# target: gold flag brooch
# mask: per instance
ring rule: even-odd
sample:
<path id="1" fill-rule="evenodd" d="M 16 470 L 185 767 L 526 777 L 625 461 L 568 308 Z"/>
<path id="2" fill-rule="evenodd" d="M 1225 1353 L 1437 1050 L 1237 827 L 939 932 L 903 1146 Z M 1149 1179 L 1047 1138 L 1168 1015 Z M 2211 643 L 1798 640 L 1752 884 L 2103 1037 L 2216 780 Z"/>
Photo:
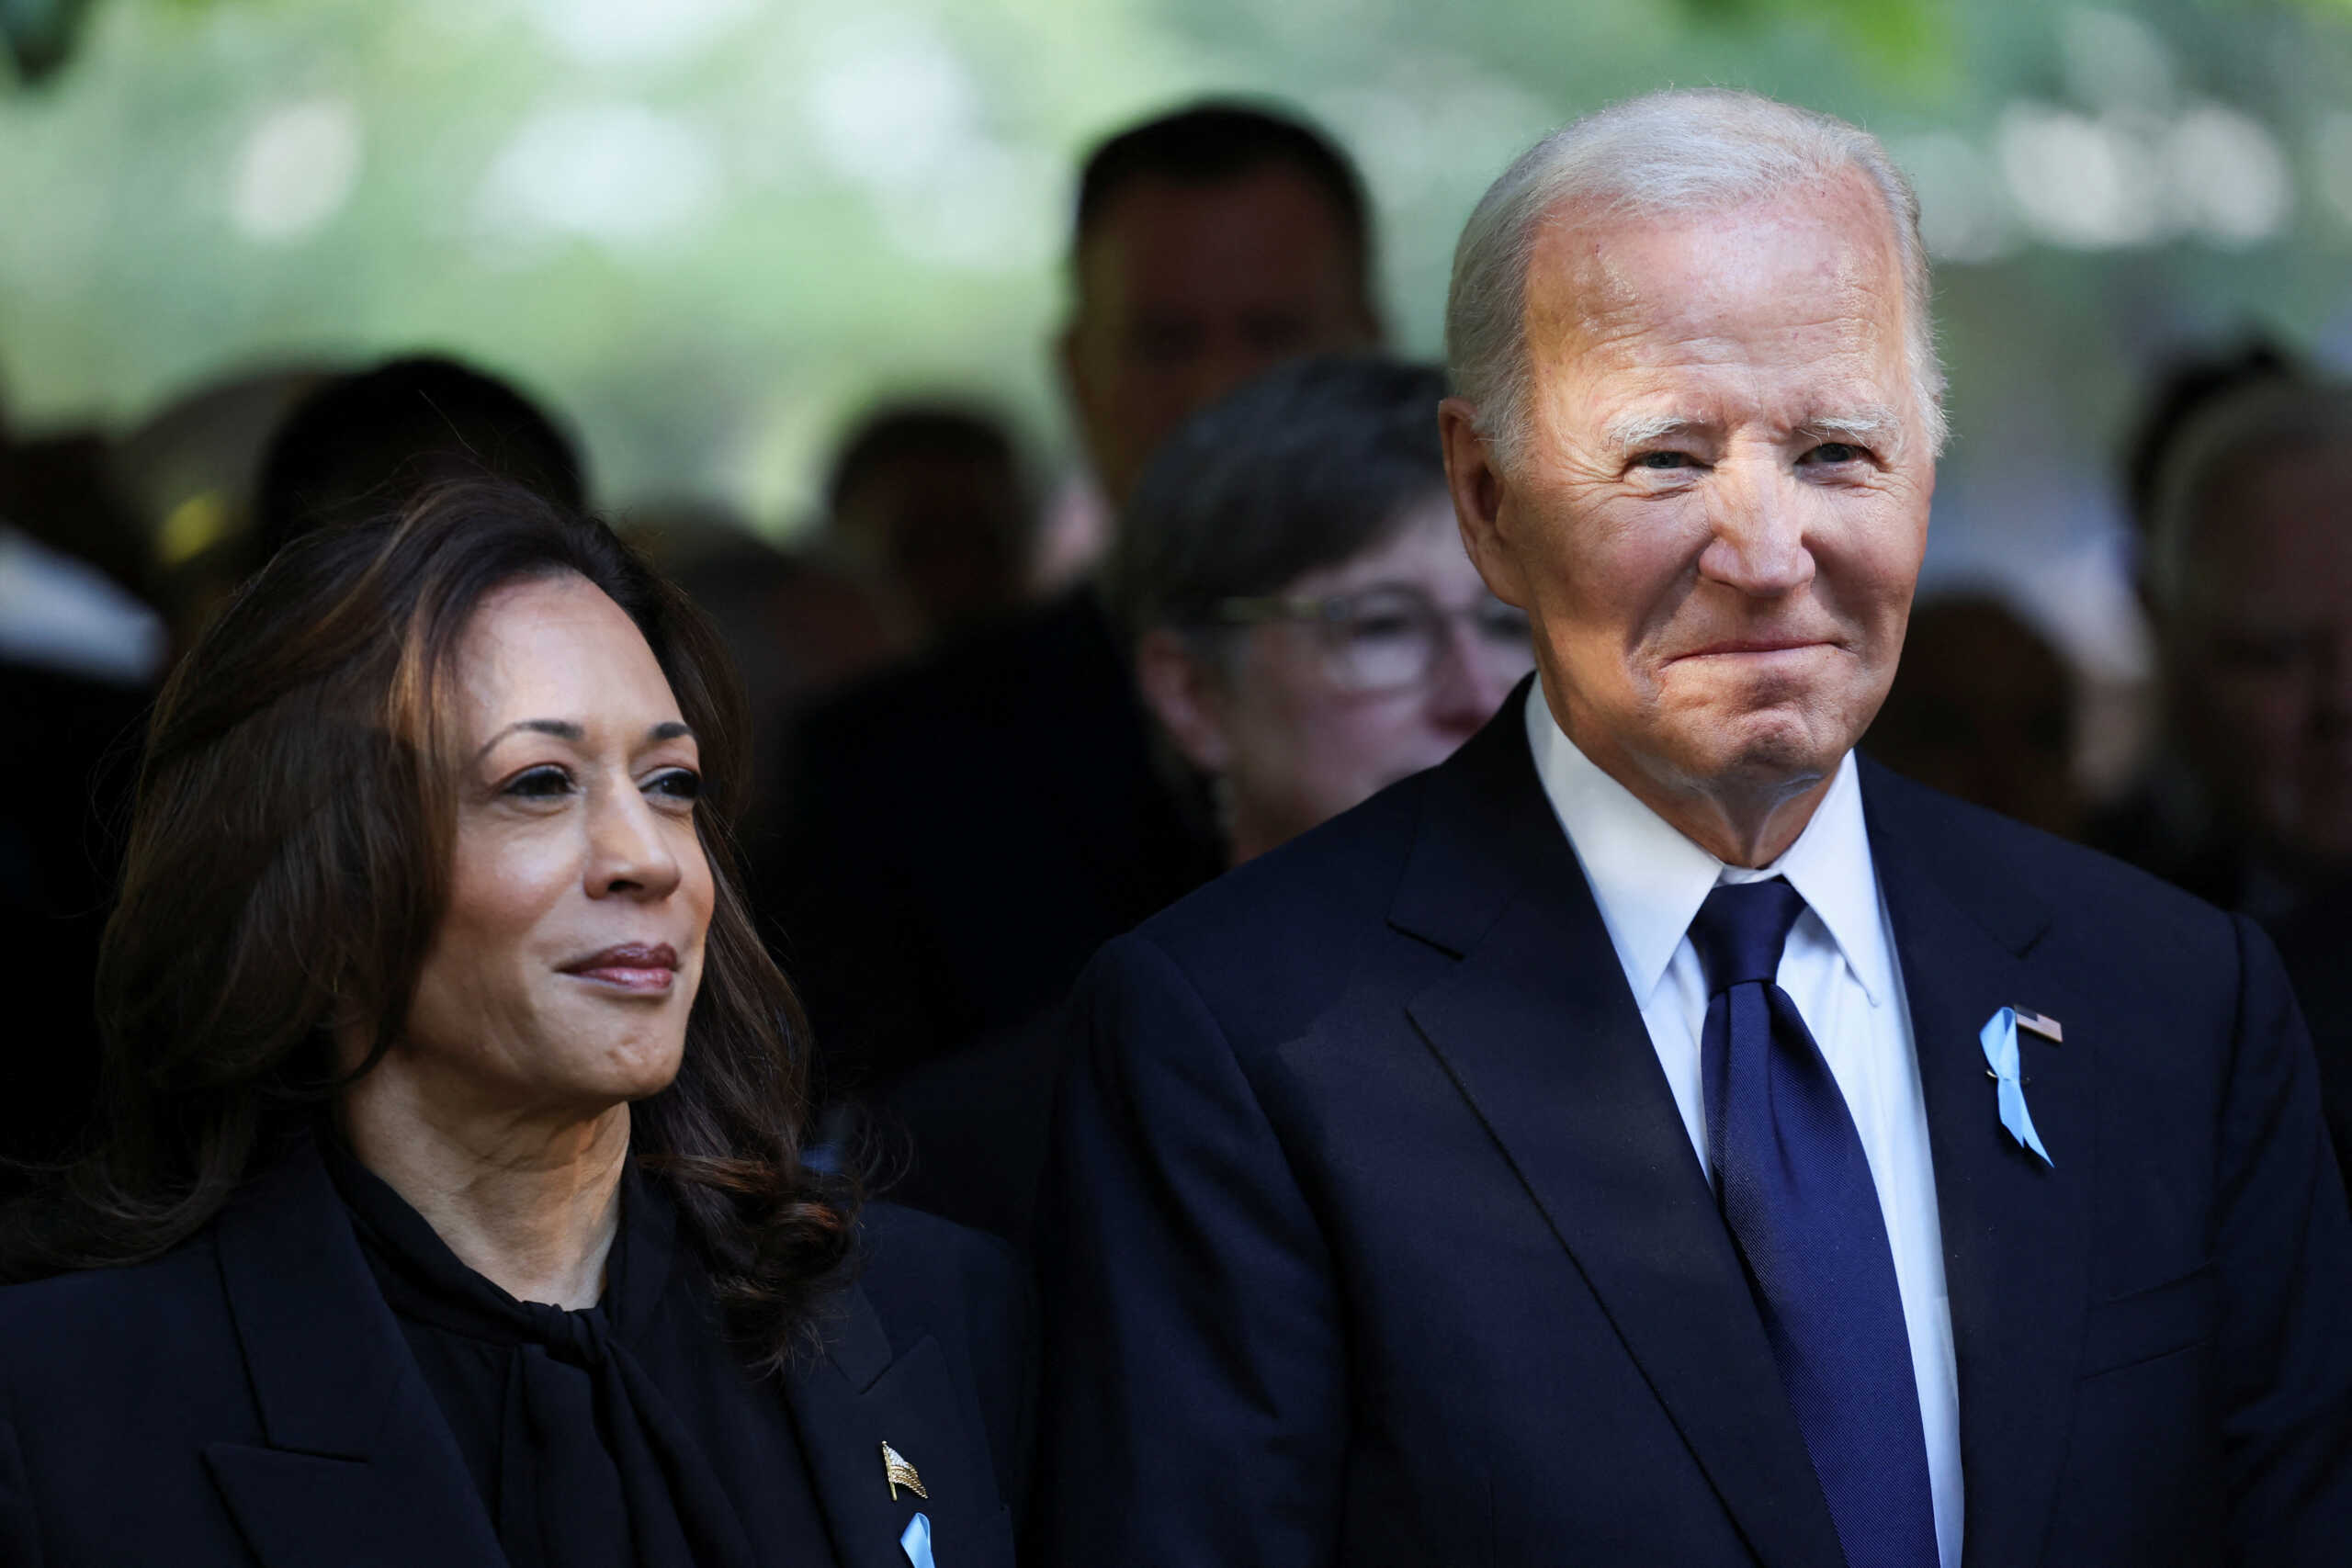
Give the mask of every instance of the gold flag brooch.
<path id="1" fill-rule="evenodd" d="M 897 1500 L 899 1489 L 902 1486 L 918 1497 L 928 1499 L 928 1495 L 917 1470 L 886 1441 L 881 1444 L 881 1453 L 885 1470 L 886 1482 L 889 1487 L 892 1500 Z"/>

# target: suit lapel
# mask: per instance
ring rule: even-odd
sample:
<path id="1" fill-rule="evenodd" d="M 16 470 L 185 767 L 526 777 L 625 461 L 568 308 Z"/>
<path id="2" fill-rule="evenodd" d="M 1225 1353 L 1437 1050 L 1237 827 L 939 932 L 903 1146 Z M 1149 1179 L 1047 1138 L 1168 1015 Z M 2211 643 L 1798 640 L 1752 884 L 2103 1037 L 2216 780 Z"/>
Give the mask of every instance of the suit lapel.
<path id="1" fill-rule="evenodd" d="M 1395 924 L 1464 956 L 1453 973 L 1410 1002 L 1408 1012 L 1566 1248 L 1727 1508 L 1764 1563 L 1802 1568 L 1839 1561 L 1839 1547 L 1741 1269 L 1586 881 L 1536 780 L 1516 699 L 1449 764 L 1431 776 L 1419 834 L 1390 918 Z"/>
<path id="2" fill-rule="evenodd" d="M 945 1357 L 936 1340 L 927 1337 L 894 1360 L 883 1326 L 863 1292 L 854 1287 L 843 1294 L 829 1328 L 826 1355 L 796 1366 L 787 1377 L 786 1396 L 842 1568 L 909 1568 L 900 1537 L 917 1511 L 928 1515 L 940 1568 L 989 1563 L 1003 1538 L 993 1476 L 973 1461 L 987 1451 L 962 1415 Z M 919 1497 L 902 1486 L 893 1498 L 881 1450 L 886 1442 L 919 1472 L 928 1497 Z"/>
<path id="3" fill-rule="evenodd" d="M 503 1555 L 453 1439 L 375 1282 L 314 1148 L 306 1142 L 223 1213 L 215 1231 L 220 1272 L 268 1445 L 209 1444 L 204 1458 L 225 1500 L 265 1568 L 302 1568 L 326 1562 L 388 1565 L 429 1561 L 443 1568 L 503 1568 Z"/>
<path id="4" fill-rule="evenodd" d="M 1913 820 L 1914 789 L 1873 768 L 1864 772 L 1866 817 L 1902 962 L 1927 1109 L 1958 1371 L 1966 1564 L 2002 1565 L 2035 1561 L 2049 1517 L 2072 1407 L 2075 1367 L 2087 1299 L 2085 1246 L 2096 1148 L 2090 1065 L 2092 1016 L 2074 1007 L 2062 980 L 2030 961 L 2049 911 L 1958 842 Z M 2032 1119 L 2054 1163 L 2046 1168 L 2002 1127 L 1978 1032 L 2001 1005 L 2021 1006 L 2060 1016 L 2069 1032 L 2063 1047 L 2023 1034 L 2020 1046 Z"/>

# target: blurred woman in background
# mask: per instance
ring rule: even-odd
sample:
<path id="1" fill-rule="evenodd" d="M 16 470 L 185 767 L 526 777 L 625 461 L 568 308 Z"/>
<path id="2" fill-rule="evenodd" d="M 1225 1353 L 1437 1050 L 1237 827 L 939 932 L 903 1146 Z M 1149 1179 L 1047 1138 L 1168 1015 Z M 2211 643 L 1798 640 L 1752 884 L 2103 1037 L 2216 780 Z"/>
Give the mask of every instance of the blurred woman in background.
<path id="1" fill-rule="evenodd" d="M 1514 683 L 1534 669 L 1527 620 L 1490 594 L 1461 545 L 1446 486 L 1435 411 L 1446 389 L 1442 373 L 1371 356 L 1316 359 L 1270 372 L 1192 418 L 1158 451 L 1125 517 L 1105 580 L 1106 595 L 1135 653 L 1136 679 L 1193 797 L 1203 778 L 1231 863 L 1250 859 L 1448 756 L 1495 713 Z M 903 1201 L 1028 1246 L 1062 1043 L 1049 1019 L 978 1039 L 891 1085 L 883 1109 L 905 1134 L 911 1156 L 894 1192 Z"/>
<path id="2" fill-rule="evenodd" d="M 1442 372 L 1374 357 L 1313 359 L 1268 374 L 1193 419 L 1156 454 L 1125 517 L 1108 582 L 1114 605 L 1132 638 L 1142 694 L 1175 749 L 1211 783 L 1232 861 L 1247 860 L 1446 757 L 1490 717 L 1533 661 L 1525 615 L 1492 597 L 1463 550 L 1447 491 L 1434 411 L 1446 391 Z"/>
<path id="3" fill-rule="evenodd" d="M 726 851 L 743 738 L 741 696 L 699 617 L 605 530 L 506 485 L 434 491 L 398 517 L 301 536 L 244 590 L 171 677 L 153 720 L 119 905 L 107 932 L 100 979 L 108 1119 L 102 1142 L 58 1190 L 6 1216 L 0 1267 L 23 1283 L 0 1292 L 0 1562 L 440 1565 L 447 1568 L 931 1562 L 1010 1562 L 1009 1502 L 1019 1497 L 1026 1339 L 1018 1283 L 1000 1248 L 933 1220 L 859 1204 L 855 1185 L 803 1159 L 808 1049 L 790 992 L 752 933 Z"/>

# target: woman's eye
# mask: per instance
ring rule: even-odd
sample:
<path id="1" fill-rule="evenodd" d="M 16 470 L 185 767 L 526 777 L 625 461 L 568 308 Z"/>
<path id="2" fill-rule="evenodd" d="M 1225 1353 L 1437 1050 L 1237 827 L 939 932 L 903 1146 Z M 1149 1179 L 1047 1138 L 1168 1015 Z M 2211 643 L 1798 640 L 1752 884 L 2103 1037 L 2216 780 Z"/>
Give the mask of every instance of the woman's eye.
<path id="1" fill-rule="evenodd" d="M 685 769 L 671 769 L 657 775 L 646 785 L 648 792 L 679 801 L 692 802 L 699 798 L 702 779 L 696 774 Z"/>
<path id="2" fill-rule="evenodd" d="M 562 768 L 548 765 L 528 770 L 509 782 L 503 792 L 508 795 L 529 798 L 547 798 L 568 793 L 571 785 L 571 777 Z"/>
<path id="3" fill-rule="evenodd" d="M 1394 612 L 1378 612 L 1363 615 L 1354 620 L 1350 628 L 1350 636 L 1356 641 L 1380 643 L 1397 640 L 1414 635 L 1417 624 L 1408 615 Z"/>
<path id="4" fill-rule="evenodd" d="M 1532 625 L 1525 613 L 1507 605 L 1498 604 L 1482 609 L 1477 617 L 1479 631 L 1490 641 L 1516 645 L 1524 643 L 1532 637 Z"/>

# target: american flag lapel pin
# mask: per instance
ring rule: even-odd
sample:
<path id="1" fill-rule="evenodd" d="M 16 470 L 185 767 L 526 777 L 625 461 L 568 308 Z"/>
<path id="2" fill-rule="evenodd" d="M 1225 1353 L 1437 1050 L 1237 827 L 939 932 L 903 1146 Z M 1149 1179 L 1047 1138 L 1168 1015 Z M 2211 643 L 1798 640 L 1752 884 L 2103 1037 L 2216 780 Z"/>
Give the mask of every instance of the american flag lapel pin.
<path id="1" fill-rule="evenodd" d="M 2041 1035 L 2053 1044 L 2063 1044 L 2063 1028 L 2058 1020 L 2021 1008 L 2013 1008 L 2018 1028 Z"/>
<path id="2" fill-rule="evenodd" d="M 928 1495 L 916 1468 L 885 1440 L 880 1446 L 886 1478 L 892 1500 L 896 1500 L 901 1488 L 927 1500 Z"/>

